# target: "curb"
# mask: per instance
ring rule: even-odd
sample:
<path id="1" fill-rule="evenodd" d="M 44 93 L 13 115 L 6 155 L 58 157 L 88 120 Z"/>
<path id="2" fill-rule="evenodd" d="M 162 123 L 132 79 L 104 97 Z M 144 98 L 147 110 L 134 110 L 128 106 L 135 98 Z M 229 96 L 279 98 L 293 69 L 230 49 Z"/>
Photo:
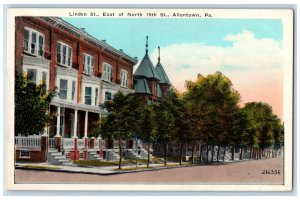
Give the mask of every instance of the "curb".
<path id="1" fill-rule="evenodd" d="M 190 167 L 195 167 L 204 166 L 202 167 L 209 166 L 215 166 L 222 165 L 231 164 L 249 161 L 257 161 L 255 160 L 238 160 L 233 162 L 219 163 L 206 164 L 202 165 L 197 163 L 195 164 L 186 165 L 170 166 L 161 166 L 150 168 L 139 169 L 133 170 L 116 170 L 105 172 L 97 172 L 81 171 L 77 171 L 65 169 L 61 169 L 41 168 L 36 168 L 26 167 L 18 165 L 15 166 L 15 169 L 28 170 L 47 171 L 61 172 L 72 173 L 92 174 L 97 175 L 105 175 L 103 176 L 109 175 L 113 175 L 131 173 L 143 172 L 152 171 L 157 171 L 167 169 L 183 168 Z M 59 167 L 59 166 L 60 165 L 56 166 Z"/>

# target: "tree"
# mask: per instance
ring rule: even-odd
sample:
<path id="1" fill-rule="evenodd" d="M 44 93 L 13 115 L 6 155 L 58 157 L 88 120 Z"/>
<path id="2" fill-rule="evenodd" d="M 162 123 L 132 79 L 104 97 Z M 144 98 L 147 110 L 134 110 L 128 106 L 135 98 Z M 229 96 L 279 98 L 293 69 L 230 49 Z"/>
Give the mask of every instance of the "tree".
<path id="1" fill-rule="evenodd" d="M 25 136 L 43 133 L 45 125 L 49 122 L 49 107 L 50 103 L 54 96 L 56 92 L 55 90 L 46 90 L 46 86 L 45 83 L 37 84 L 29 79 L 29 77 L 22 74 L 23 73 L 16 72 L 15 75 L 15 133 L 16 135 L 20 134 Z"/>
<path id="2" fill-rule="evenodd" d="M 139 118 L 139 124 L 138 136 L 143 142 L 147 144 L 147 155 L 148 153 L 147 160 L 147 168 L 149 167 L 150 161 L 150 148 L 152 143 L 155 142 L 156 137 L 154 129 L 154 122 L 153 109 L 151 105 L 143 105 L 142 108 L 141 114 Z"/>
<path id="3" fill-rule="evenodd" d="M 248 117 L 250 124 L 250 131 L 252 139 L 254 142 L 254 146 L 259 148 L 259 152 L 258 155 L 260 159 L 266 148 L 268 148 L 276 142 L 276 141 L 280 143 L 280 130 L 281 124 L 279 119 L 272 113 L 272 109 L 271 106 L 266 103 L 258 102 L 250 102 L 252 103 L 247 103 L 244 108 Z"/>
<path id="4" fill-rule="evenodd" d="M 166 167 L 167 163 L 167 150 L 169 142 L 174 138 L 173 133 L 174 135 L 175 125 L 175 118 L 171 111 L 172 101 L 172 93 L 170 90 L 163 99 L 161 103 L 153 105 L 154 117 L 154 132 L 156 136 L 156 143 L 160 144 L 164 146 L 164 164 Z"/>
<path id="5" fill-rule="evenodd" d="M 232 148 L 234 148 L 234 144 L 230 136 L 234 131 L 234 127 L 232 123 L 234 122 L 236 110 L 238 109 L 238 104 L 240 101 L 240 96 L 238 92 L 232 88 L 233 86 L 230 80 L 220 72 L 219 72 L 206 76 L 198 75 L 196 82 L 189 81 L 187 84 L 187 90 L 186 94 L 189 106 L 193 112 L 194 117 L 197 122 L 196 128 L 200 138 L 203 143 L 206 144 L 207 150 L 206 161 L 208 161 L 209 146 L 211 146 L 211 161 L 213 161 L 214 151 L 214 145 L 219 145 L 217 146 L 232 144 Z M 200 154 L 202 158 L 202 150 Z"/>
<path id="6" fill-rule="evenodd" d="M 137 121 L 140 115 L 141 99 L 133 93 L 126 95 L 122 94 L 124 93 L 119 92 L 114 96 L 113 100 L 105 103 L 104 107 L 109 113 L 107 117 L 103 119 L 100 130 L 98 128 L 100 134 L 104 137 L 118 140 L 119 146 L 119 156 L 120 154 L 119 163 L 119 169 L 123 168 L 122 167 L 122 160 L 123 156 L 122 145 L 122 141 L 132 138 L 136 133 L 139 127 L 139 123 Z"/>

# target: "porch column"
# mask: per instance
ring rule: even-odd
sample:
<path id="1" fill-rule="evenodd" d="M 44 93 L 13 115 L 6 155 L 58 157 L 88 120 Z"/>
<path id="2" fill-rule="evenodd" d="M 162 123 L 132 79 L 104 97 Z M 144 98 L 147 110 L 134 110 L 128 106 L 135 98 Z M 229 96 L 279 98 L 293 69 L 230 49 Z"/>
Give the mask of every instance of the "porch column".
<path id="1" fill-rule="evenodd" d="M 61 142 L 60 127 L 60 108 L 58 105 L 57 110 L 57 124 L 56 135 L 54 136 L 55 140 L 55 149 L 57 149 L 60 153 L 61 149 Z"/>
<path id="2" fill-rule="evenodd" d="M 56 133 L 56 137 L 60 136 L 60 108 L 58 105 L 57 110 L 57 126 Z"/>
<path id="3" fill-rule="evenodd" d="M 84 138 L 87 138 L 88 126 L 88 111 L 86 111 L 85 116 L 85 125 L 84 134 Z"/>
<path id="4" fill-rule="evenodd" d="M 75 116 L 74 117 L 74 128 L 73 133 L 74 145 L 74 149 L 70 152 L 70 156 L 72 151 L 72 158 L 70 159 L 75 160 L 79 160 L 78 142 L 77 131 L 77 125 L 78 111 L 76 108 L 74 111 Z"/>
<path id="5" fill-rule="evenodd" d="M 78 114 L 78 110 L 76 108 L 75 110 L 74 123 L 73 138 L 77 138 L 77 120 L 78 116 L 77 118 Z"/>

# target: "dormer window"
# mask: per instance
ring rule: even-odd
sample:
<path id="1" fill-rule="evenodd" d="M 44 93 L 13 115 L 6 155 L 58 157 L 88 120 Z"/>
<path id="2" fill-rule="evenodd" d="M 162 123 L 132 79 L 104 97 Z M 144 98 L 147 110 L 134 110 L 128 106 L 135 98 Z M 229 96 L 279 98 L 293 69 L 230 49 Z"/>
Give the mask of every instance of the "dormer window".
<path id="1" fill-rule="evenodd" d="M 42 57 L 44 56 L 44 35 L 41 33 L 35 30 L 25 27 L 24 32 L 24 52 L 25 52 L 32 55 Z"/>
<path id="2" fill-rule="evenodd" d="M 93 75 L 94 63 L 94 57 L 90 56 L 92 55 L 87 54 L 83 54 L 83 61 L 84 69 L 83 73 L 85 73 L 87 75 Z"/>
<path id="3" fill-rule="evenodd" d="M 107 63 L 103 63 L 103 80 L 110 82 L 112 81 L 112 67 L 111 65 Z"/>
<path id="4" fill-rule="evenodd" d="M 69 67 L 71 67 L 72 55 L 72 48 L 69 46 L 61 42 L 58 42 L 57 45 L 57 63 L 58 63 L 63 66 L 71 68 Z"/>

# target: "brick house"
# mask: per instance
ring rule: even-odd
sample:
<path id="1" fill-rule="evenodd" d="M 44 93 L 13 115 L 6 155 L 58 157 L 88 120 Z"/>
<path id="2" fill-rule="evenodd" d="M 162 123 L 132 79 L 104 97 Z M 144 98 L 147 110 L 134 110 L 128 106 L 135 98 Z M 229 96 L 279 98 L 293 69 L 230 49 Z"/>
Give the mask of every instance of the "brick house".
<path id="1" fill-rule="evenodd" d="M 94 123 L 105 113 L 99 106 L 106 101 L 112 99 L 113 95 L 119 91 L 126 93 L 134 92 L 133 77 L 133 66 L 137 63 L 136 59 L 129 56 L 122 51 L 114 48 L 104 41 L 100 41 L 89 34 L 83 29 L 79 29 L 58 17 L 17 17 L 15 27 L 15 65 L 16 69 L 29 75 L 30 79 L 36 83 L 45 82 L 48 89 L 58 88 L 58 94 L 52 101 L 49 109 L 51 117 L 49 127 L 45 127 L 45 133 L 47 140 L 37 136 L 24 146 L 24 142 L 26 139 L 16 133 L 15 139 L 17 159 L 29 159 L 39 161 L 49 160 L 58 163 L 62 163 L 69 159 L 73 160 L 82 159 L 96 159 L 100 158 L 113 159 L 117 158 L 117 150 L 113 147 L 118 145 L 113 141 L 106 141 L 99 138 L 88 138 L 88 135 Z M 130 149 L 137 148 L 140 143 L 131 141 L 129 146 L 125 141 L 124 148 Z M 158 77 L 155 75 L 151 81 L 149 78 L 149 83 L 157 83 Z M 41 158 L 39 151 L 43 151 L 47 157 Z M 135 155 L 135 152 L 128 152 L 127 150 L 128 155 Z M 158 95 L 153 95 L 153 100 L 157 99 Z M 47 143 L 47 148 L 43 147 Z M 150 89 L 153 89 L 150 84 Z"/>

